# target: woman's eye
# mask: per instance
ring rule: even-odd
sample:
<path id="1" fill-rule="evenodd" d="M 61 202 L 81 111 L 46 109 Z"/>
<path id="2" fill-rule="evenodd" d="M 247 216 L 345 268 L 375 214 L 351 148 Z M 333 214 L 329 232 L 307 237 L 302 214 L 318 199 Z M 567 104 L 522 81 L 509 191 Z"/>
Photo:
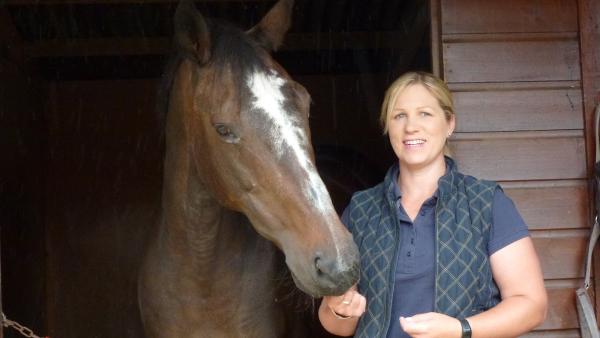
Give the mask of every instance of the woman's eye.
<path id="1" fill-rule="evenodd" d="M 422 116 L 431 116 L 431 113 L 430 113 L 426 111 L 421 111 L 420 114 Z"/>
<path id="2" fill-rule="evenodd" d="M 404 113 L 398 113 L 394 115 L 393 118 L 394 119 L 400 119 L 406 117 L 406 114 Z"/>

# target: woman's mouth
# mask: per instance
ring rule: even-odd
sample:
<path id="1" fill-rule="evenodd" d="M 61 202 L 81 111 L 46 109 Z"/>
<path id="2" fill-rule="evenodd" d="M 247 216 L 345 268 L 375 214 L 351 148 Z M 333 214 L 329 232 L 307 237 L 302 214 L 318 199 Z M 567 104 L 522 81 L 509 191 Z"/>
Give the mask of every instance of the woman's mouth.
<path id="1" fill-rule="evenodd" d="M 422 139 L 415 139 L 411 140 L 407 140 L 403 141 L 403 144 L 406 146 L 410 147 L 419 146 L 425 143 L 426 141 Z"/>

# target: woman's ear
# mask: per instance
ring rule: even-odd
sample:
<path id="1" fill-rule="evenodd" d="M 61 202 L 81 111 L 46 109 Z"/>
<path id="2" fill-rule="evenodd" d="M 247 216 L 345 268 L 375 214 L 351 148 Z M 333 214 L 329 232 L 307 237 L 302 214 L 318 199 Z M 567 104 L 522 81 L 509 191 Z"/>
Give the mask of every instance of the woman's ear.
<path id="1" fill-rule="evenodd" d="M 456 123 L 455 114 L 451 113 L 453 114 L 450 114 L 450 118 L 448 122 L 449 124 L 448 135 L 446 136 L 450 137 L 454 131 L 456 126 Z"/>

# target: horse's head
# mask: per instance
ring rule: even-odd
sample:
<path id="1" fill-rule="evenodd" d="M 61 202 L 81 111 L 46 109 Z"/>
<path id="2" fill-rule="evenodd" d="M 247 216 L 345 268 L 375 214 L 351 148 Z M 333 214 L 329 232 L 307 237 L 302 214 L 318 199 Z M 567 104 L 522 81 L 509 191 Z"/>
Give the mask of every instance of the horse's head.
<path id="1" fill-rule="evenodd" d="M 267 14 L 258 25 L 246 32 L 205 20 L 191 2 L 185 1 L 179 5 L 175 18 L 175 41 L 182 59 L 173 84 L 169 109 L 169 124 L 175 124 L 167 130 L 181 134 L 174 138 L 189 148 L 192 160 L 190 165 L 197 173 L 202 183 L 222 206 L 244 213 L 249 218 L 257 232 L 277 245 L 285 254 L 287 263 L 299 288 L 314 296 L 342 293 L 358 280 L 358 252 L 350 234 L 341 223 L 333 207 L 327 189 L 316 171 L 309 131 L 309 111 L 310 97 L 304 87 L 290 78 L 286 71 L 270 57 L 269 52 L 279 47 L 289 26 L 293 0 L 280 0 Z"/>

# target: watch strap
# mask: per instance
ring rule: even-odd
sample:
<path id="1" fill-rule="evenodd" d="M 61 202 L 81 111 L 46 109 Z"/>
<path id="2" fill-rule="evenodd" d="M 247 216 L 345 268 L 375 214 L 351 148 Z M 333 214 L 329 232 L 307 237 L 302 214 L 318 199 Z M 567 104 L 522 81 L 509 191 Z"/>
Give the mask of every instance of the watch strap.
<path id="1" fill-rule="evenodd" d="M 471 327 L 469 323 L 466 319 L 462 318 L 464 319 L 459 319 L 460 323 L 461 323 L 462 333 L 461 338 L 471 338 L 472 332 Z"/>

